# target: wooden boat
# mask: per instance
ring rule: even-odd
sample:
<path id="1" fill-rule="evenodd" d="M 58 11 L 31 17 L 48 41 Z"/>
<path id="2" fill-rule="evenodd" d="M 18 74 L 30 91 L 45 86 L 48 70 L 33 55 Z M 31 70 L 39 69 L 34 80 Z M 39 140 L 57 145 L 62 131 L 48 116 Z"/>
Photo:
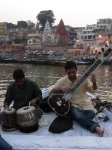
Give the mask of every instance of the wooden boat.
<path id="1" fill-rule="evenodd" d="M 4 59 L 0 59 L 0 63 L 9 63 L 7 64 L 14 63 L 18 63 L 27 64 L 31 64 L 33 63 L 29 60 L 16 60 Z"/>
<path id="2" fill-rule="evenodd" d="M 23 133 L 18 130 L 16 130 L 11 132 L 7 132 L 3 131 L 0 127 L 0 132 L 2 137 L 13 147 L 13 150 L 58 150 L 77 150 L 81 149 L 86 150 L 111 150 L 112 148 L 112 122 L 109 120 L 105 122 L 102 121 L 98 123 L 105 129 L 103 137 L 99 137 L 96 133 L 92 133 L 78 125 L 78 123 L 74 121 L 73 126 L 71 129 L 65 132 L 59 134 L 55 134 L 48 131 L 49 126 L 52 122 L 55 119 L 56 115 L 54 112 L 50 112 L 48 113 L 44 113 L 44 114 L 40 120 L 39 118 L 39 122 L 43 122 L 43 125 L 40 126 L 38 130 L 32 133 Z M 42 90 L 42 94 L 43 100 L 47 97 L 49 96 L 48 91 L 49 88 L 46 88 Z M 96 118 L 94 118 L 94 121 L 96 121 Z"/>
<path id="3" fill-rule="evenodd" d="M 110 60 L 105 60 L 103 64 L 104 65 L 112 65 L 112 60 L 108 61 Z"/>
<path id="4" fill-rule="evenodd" d="M 90 62 L 79 61 L 75 61 L 77 65 L 90 65 L 92 63 Z M 58 63 L 60 66 L 64 66 L 66 63 L 66 61 L 58 61 Z"/>
<path id="5" fill-rule="evenodd" d="M 76 64 L 79 65 L 90 65 L 92 63 L 88 61 L 88 62 L 81 61 L 77 61 Z"/>
<path id="6" fill-rule="evenodd" d="M 60 66 L 64 66 L 66 63 L 66 61 L 58 61 L 58 63 Z"/>

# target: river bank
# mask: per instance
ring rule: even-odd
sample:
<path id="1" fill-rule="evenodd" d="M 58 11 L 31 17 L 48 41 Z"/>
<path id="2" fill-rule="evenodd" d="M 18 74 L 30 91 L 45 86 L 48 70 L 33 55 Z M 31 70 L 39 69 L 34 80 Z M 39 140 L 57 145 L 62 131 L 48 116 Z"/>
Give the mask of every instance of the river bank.
<path id="1" fill-rule="evenodd" d="M 59 60 L 61 61 L 53 60 L 55 61 L 49 60 L 10 60 L 6 59 L 8 60 L 0 60 L 1 65 L 3 63 L 7 63 L 5 64 L 9 63 L 7 64 L 14 63 L 21 64 L 25 64 L 40 65 L 51 65 L 58 66 L 56 65 L 60 66 L 64 66 L 66 62 L 66 61 L 61 60 L 63 61 Z M 91 65 L 92 63 L 92 61 L 75 61 L 77 65 Z M 105 61 L 101 64 L 104 65 L 112 65 L 112 60 L 108 61 L 110 60 L 106 61 Z"/>

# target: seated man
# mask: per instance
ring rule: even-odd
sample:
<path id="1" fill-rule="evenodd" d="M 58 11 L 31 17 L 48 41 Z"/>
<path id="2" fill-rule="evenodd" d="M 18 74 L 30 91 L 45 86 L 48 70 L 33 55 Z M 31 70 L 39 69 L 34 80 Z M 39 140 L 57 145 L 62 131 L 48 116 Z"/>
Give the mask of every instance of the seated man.
<path id="1" fill-rule="evenodd" d="M 37 109 L 38 117 L 41 117 L 42 113 L 38 106 L 40 101 L 41 101 L 42 97 L 42 93 L 37 84 L 34 82 L 28 79 L 26 79 L 23 71 L 24 70 L 18 69 L 13 72 L 13 78 L 15 81 L 9 85 L 7 90 L 6 95 L 4 102 L 4 109 L 8 108 L 12 101 L 14 102 L 13 104 L 13 108 L 15 108 L 17 110 L 22 107 L 28 106 L 30 104 L 31 106 L 35 106 L 38 110 Z"/>
<path id="2" fill-rule="evenodd" d="M 85 80 L 83 84 L 78 88 L 77 87 L 77 92 L 73 93 L 71 98 L 69 99 L 71 104 L 70 111 L 71 117 L 76 121 L 83 127 L 91 131 L 92 132 L 96 132 L 101 136 L 103 136 L 104 130 L 104 129 L 99 126 L 99 124 L 91 120 L 92 119 L 93 119 L 96 113 L 96 111 L 92 104 L 92 103 L 88 98 L 86 94 L 87 90 L 88 92 L 92 92 L 97 89 L 96 80 L 95 76 L 93 75 L 91 75 L 91 80 L 89 79 Z M 65 70 L 67 75 L 58 80 L 57 82 L 53 87 L 53 88 L 48 91 L 52 94 L 60 93 L 60 92 L 64 94 L 65 93 L 69 91 L 70 90 L 74 90 L 70 88 L 71 86 L 71 85 L 75 84 L 76 80 L 77 80 L 79 75 L 77 73 L 77 65 L 72 61 L 68 61 L 65 65 Z"/>

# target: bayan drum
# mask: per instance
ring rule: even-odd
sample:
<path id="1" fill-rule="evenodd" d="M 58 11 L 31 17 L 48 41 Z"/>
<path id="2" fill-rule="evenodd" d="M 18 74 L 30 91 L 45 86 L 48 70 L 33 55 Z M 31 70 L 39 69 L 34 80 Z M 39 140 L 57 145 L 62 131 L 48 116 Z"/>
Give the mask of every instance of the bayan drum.
<path id="1" fill-rule="evenodd" d="M 16 112 L 14 108 L 7 108 L 4 110 L 3 117 L 2 126 L 2 130 L 7 131 L 12 131 L 17 129 L 18 128 L 16 116 Z"/>
<path id="2" fill-rule="evenodd" d="M 17 116 L 17 122 L 19 126 L 19 131 L 26 133 L 30 133 L 36 131 L 38 128 L 38 116 L 34 106 L 25 106 L 27 107 L 23 107 L 17 110 L 16 114 Z"/>

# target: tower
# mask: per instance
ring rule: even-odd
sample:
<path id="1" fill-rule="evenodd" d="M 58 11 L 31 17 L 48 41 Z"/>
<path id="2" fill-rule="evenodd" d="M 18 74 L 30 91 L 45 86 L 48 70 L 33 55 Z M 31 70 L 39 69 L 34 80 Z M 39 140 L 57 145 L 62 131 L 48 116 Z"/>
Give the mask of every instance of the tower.
<path id="1" fill-rule="evenodd" d="M 56 35 L 60 35 L 57 37 L 60 37 L 60 43 L 64 44 L 65 42 L 66 44 L 67 38 L 67 32 L 63 21 L 62 18 L 58 26 L 56 33 Z"/>
<path id="2" fill-rule="evenodd" d="M 48 21 L 47 19 L 47 21 L 44 28 L 43 34 L 46 35 L 51 34 L 51 30 L 50 25 Z"/>

